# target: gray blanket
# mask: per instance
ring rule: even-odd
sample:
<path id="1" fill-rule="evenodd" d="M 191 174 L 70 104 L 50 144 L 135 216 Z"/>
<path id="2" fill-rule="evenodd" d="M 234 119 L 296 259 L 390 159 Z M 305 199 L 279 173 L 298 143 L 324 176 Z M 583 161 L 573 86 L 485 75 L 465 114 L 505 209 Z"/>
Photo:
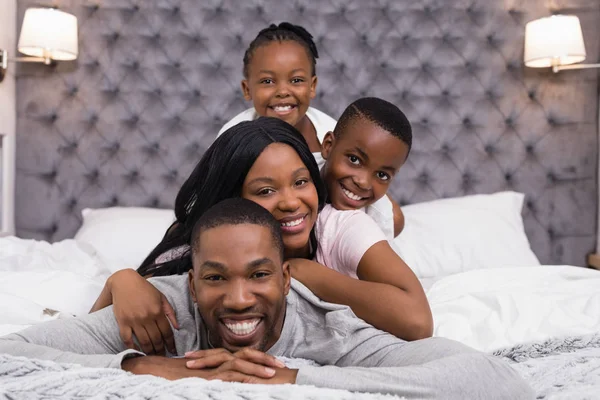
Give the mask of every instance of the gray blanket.
<path id="1" fill-rule="evenodd" d="M 592 335 L 549 339 L 541 342 L 519 345 L 494 352 L 495 355 L 502 357 L 511 363 L 531 385 L 537 393 L 537 399 L 600 399 L 600 332 Z"/>
<path id="2" fill-rule="evenodd" d="M 209 399 L 213 400 L 230 399 L 250 400 L 307 399 L 332 399 L 389 400 L 395 397 L 385 395 L 353 393 L 347 391 L 323 389 L 307 386 L 285 385 L 270 386 L 264 385 L 248 385 L 190 379 L 171 381 L 149 376 L 135 376 L 119 370 L 84 368 L 79 366 L 0 355 L 0 399 L 108 399 L 117 398 L 140 399 Z M 600 399 L 600 333 L 594 335 L 553 339 L 531 344 L 524 344 L 496 351 L 494 354 L 507 360 L 527 379 L 536 391 L 538 399 Z M 303 361 L 286 360 L 290 367 Z"/>

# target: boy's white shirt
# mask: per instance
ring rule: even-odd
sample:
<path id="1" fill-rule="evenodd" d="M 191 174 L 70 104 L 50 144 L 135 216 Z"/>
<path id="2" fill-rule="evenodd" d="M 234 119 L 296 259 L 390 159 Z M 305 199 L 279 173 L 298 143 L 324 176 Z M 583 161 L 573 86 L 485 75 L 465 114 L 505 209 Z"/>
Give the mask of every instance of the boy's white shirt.
<path id="1" fill-rule="evenodd" d="M 373 204 L 363 209 L 378 225 L 389 240 L 393 240 L 394 236 L 394 228 L 393 209 L 392 204 L 388 197 L 384 196 Z M 322 143 L 327 132 L 333 132 L 337 121 L 328 115 L 310 106 L 307 110 L 306 115 L 314 126 L 320 143 Z M 254 108 L 249 108 L 235 116 L 222 127 L 218 133 L 217 137 L 232 126 L 244 121 L 250 121 L 259 117 Z M 313 153 L 313 155 L 320 170 L 326 162 L 320 152 Z"/>

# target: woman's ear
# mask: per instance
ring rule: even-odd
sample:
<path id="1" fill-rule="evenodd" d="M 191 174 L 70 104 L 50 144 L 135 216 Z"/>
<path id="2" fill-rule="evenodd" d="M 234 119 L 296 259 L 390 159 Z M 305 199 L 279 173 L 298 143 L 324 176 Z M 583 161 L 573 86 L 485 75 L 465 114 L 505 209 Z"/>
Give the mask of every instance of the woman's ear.
<path id="1" fill-rule="evenodd" d="M 331 151 L 335 142 L 335 137 L 333 133 L 334 132 L 328 131 L 330 132 L 327 132 L 323 140 L 321 150 L 321 154 L 324 159 L 328 159 L 328 158 L 331 153 Z"/>
<path id="2" fill-rule="evenodd" d="M 284 281 L 284 292 L 286 296 L 289 292 L 291 283 L 291 274 L 290 263 L 286 260 L 282 265 L 282 269 Z"/>
<path id="3" fill-rule="evenodd" d="M 244 98 L 246 99 L 244 100 L 251 101 L 252 99 L 252 98 L 250 94 L 250 90 L 249 88 L 248 81 L 245 79 L 241 81 L 241 86 Z"/>
<path id="4" fill-rule="evenodd" d="M 189 289 L 192 299 L 192 300 L 195 304 L 197 302 L 196 297 L 196 290 L 194 280 L 194 270 L 193 268 L 188 271 L 188 281 Z"/>

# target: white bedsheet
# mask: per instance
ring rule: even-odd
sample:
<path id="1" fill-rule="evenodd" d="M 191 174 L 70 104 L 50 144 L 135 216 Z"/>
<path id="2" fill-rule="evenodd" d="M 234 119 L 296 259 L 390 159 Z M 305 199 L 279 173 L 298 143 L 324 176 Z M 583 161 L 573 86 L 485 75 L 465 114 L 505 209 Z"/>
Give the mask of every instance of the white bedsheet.
<path id="1" fill-rule="evenodd" d="M 476 270 L 449 276 L 433 282 L 426 292 L 434 315 L 435 335 L 454 339 L 484 351 L 550 337 L 591 333 L 600 331 L 600 272 L 572 266 L 539 266 L 528 267 Z M 50 319 L 83 314 L 88 311 L 99 294 L 107 277 L 122 266 L 109 264 L 89 247 L 70 239 L 52 244 L 46 242 L 0 237 L 0 336 Z M 48 313 L 47 309 L 61 311 L 57 314 Z"/>
<path id="2" fill-rule="evenodd" d="M 16 331 L 33 324 L 56 318 L 87 313 L 98 296 L 107 278 L 116 267 L 110 265 L 95 254 L 94 250 L 73 240 L 66 240 L 51 244 L 43 241 L 25 240 L 12 237 L 0 238 L 0 335 Z"/>
<path id="3" fill-rule="evenodd" d="M 488 351 L 516 344 L 546 339 L 552 337 L 600 332 L 600 271 L 572 266 L 536 266 L 538 267 L 476 270 L 449 276 L 435 282 L 427 292 L 434 318 L 434 335 L 450 338 L 484 351 Z"/>

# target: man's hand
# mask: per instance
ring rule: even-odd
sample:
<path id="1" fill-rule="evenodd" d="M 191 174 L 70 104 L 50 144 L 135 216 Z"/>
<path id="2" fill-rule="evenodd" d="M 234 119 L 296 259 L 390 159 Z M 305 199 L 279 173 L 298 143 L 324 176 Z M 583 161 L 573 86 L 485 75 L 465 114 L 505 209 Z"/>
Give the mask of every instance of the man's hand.
<path id="1" fill-rule="evenodd" d="M 272 384 L 295 383 L 297 374 L 297 370 L 292 370 L 285 368 L 277 368 L 265 378 L 252 374 L 258 371 L 260 376 L 264 376 L 266 367 L 238 358 L 224 362 L 217 368 L 210 368 L 196 369 L 189 368 L 185 365 L 191 360 L 181 359 L 172 359 L 158 356 L 131 357 L 122 362 L 122 369 L 138 375 L 147 374 L 162 377 L 171 380 L 193 377 L 197 377 L 209 380 L 220 380 L 228 382 L 232 382 L 262 384 Z M 250 371 L 253 373 L 247 373 L 243 371 Z"/>
<path id="2" fill-rule="evenodd" d="M 188 359 L 186 366 L 191 369 L 200 369 L 213 368 L 217 371 L 223 371 L 234 370 L 252 376 L 259 378 L 269 379 L 275 376 L 276 372 L 275 368 L 285 368 L 285 364 L 274 357 L 263 352 L 250 348 L 246 348 L 233 353 L 221 348 L 221 349 L 202 350 L 188 353 L 184 356 Z"/>

